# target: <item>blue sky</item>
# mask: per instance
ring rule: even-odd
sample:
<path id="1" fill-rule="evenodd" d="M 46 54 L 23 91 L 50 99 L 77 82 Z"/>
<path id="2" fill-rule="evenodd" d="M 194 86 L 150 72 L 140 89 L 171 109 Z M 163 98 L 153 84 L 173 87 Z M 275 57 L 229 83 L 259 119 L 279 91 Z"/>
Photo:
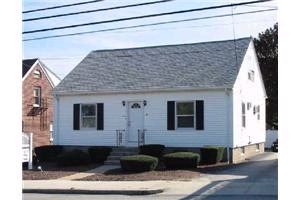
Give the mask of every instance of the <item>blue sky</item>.
<path id="1" fill-rule="evenodd" d="M 34 58 L 39 58 L 61 78 L 65 77 L 87 54 L 93 50 L 137 47 L 161 45 L 191 43 L 220 40 L 224 40 L 249 36 L 256 37 L 267 28 L 271 28 L 277 21 L 277 11 L 267 11 L 259 13 L 201 20 L 130 29 L 81 35 L 68 37 L 54 38 L 39 40 L 22 42 L 22 54 L 23 59 Z M 28 22 L 23 22 L 23 31 L 27 31 L 46 28 L 114 19 L 158 13 L 198 8 L 250 1 L 251 0 L 239 0 L 233 1 L 221 0 L 205 1 L 193 0 L 174 0 L 172 1 L 158 4 L 129 8 L 62 17 Z M 271 2 L 211 10 L 149 18 L 90 26 L 45 32 L 26 34 L 22 34 L 24 39 L 87 31 L 92 31 L 111 28 L 161 22 L 211 16 L 225 14 L 235 13 L 277 8 L 277 1 L 271 1 Z M 104 8 L 146 2 L 151 0 L 130 1 L 114 0 L 105 0 L 97 3 L 83 5 L 32 13 L 22 14 L 23 19 L 95 9 Z M 23 0 L 23 11 L 60 5 L 82 2 L 84 0 L 66 0 L 62 1 L 56 0 Z"/>

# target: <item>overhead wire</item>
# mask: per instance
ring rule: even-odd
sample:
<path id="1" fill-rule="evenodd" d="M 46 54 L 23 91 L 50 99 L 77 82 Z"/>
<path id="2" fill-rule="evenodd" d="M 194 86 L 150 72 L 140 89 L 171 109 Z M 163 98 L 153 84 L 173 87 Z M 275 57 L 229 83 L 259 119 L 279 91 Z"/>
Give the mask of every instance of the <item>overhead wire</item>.
<path id="1" fill-rule="evenodd" d="M 28 31 L 24 31 L 23 34 L 28 34 L 33 33 L 50 31 L 57 30 L 73 28 L 85 26 L 97 25 L 98 24 L 111 23 L 116 22 L 133 20 L 138 19 L 149 18 L 161 16 L 177 14 L 193 12 L 206 10 L 223 8 L 242 5 L 259 3 L 271 1 L 273 0 L 259 0 L 257 1 L 252 1 L 239 3 L 231 4 L 227 4 L 215 6 L 206 7 L 202 8 L 191 9 L 176 11 L 160 13 L 138 16 L 109 20 L 100 21 L 80 24 L 76 24 L 64 26 L 54 27 L 50 28 L 40 29 Z"/>
<path id="2" fill-rule="evenodd" d="M 78 12 L 74 12 L 62 14 L 46 16 L 42 17 L 30 18 L 21 20 L 24 22 L 40 20 L 52 18 L 55 18 L 68 16 L 75 15 L 84 14 L 96 12 L 111 10 L 115 10 L 125 8 L 136 7 L 140 6 L 149 5 L 155 4 L 168 2 L 174 0 L 159 0 L 161 1 L 148 2 L 135 4 L 131 4 L 122 6 L 118 6 L 114 7 L 105 8 L 90 10 L 82 11 Z"/>
<path id="3" fill-rule="evenodd" d="M 62 37 L 73 36 L 86 34 L 90 34 L 100 32 L 105 32 L 118 30 L 129 29 L 145 27 L 149 26 L 153 26 L 169 24 L 174 23 L 186 22 L 199 20 L 215 18 L 228 17 L 226 16 L 239 15 L 252 14 L 261 12 L 265 12 L 277 10 L 278 9 L 272 8 L 274 9 L 268 9 L 252 11 L 229 14 L 226 14 L 210 16 L 204 17 L 192 18 L 180 20 L 174 20 L 161 22 L 144 24 L 129 26 L 125 26 L 121 27 L 104 29 L 92 31 L 76 32 L 78 33 L 63 34 L 50 36 L 38 37 L 25 39 L 22 41 L 28 41 L 45 39 Z"/>
<path id="4" fill-rule="evenodd" d="M 24 14 L 29 13 L 42 11 L 56 9 L 61 8 L 74 6 L 88 4 L 100 2 L 105 0 L 93 0 L 91 1 L 80 2 L 78 3 L 68 4 L 56 6 L 43 8 L 36 9 L 24 11 L 22 13 Z"/>

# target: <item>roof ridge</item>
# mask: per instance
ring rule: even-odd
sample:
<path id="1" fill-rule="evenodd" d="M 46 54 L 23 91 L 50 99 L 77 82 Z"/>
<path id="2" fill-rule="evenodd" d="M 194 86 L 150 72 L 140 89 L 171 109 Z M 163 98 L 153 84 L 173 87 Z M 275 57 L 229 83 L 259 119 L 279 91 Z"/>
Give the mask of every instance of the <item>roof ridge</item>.
<path id="1" fill-rule="evenodd" d="M 244 37 L 235 39 L 219 40 L 208 41 L 202 42 L 184 43 L 173 44 L 161 45 L 148 46 L 134 47 L 119 48 L 111 49 L 104 49 L 94 50 L 89 53 L 103 52 L 120 51 L 131 50 L 148 49 L 152 48 L 169 47 L 181 46 L 194 45 L 200 44 L 215 43 L 220 43 L 234 41 L 249 39 L 252 39 L 252 36 L 248 36 L 250 37 Z"/>

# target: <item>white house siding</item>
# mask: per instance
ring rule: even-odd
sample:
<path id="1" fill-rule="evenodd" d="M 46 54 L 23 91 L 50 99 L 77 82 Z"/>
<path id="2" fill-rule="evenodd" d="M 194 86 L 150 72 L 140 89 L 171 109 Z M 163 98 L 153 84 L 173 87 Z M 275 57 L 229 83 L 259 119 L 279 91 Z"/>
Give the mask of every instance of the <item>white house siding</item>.
<path id="1" fill-rule="evenodd" d="M 238 75 L 236 82 L 233 89 L 233 133 L 233 147 L 239 147 L 251 144 L 261 143 L 265 142 L 266 135 L 265 126 L 265 91 L 263 85 L 263 81 L 260 73 L 260 69 L 258 63 L 257 58 L 254 52 L 254 47 L 253 42 L 251 42 L 246 54 Z M 244 102 L 246 107 L 246 128 L 242 127 L 242 102 Z M 260 120 L 257 119 L 257 114 L 253 114 L 253 107 L 258 105 L 260 106 Z M 254 73 L 254 81 L 248 80 L 248 71 L 253 69 Z M 252 106 L 248 111 L 247 107 L 247 103 L 251 103 Z"/>
<path id="2" fill-rule="evenodd" d="M 146 130 L 146 143 L 151 144 L 163 144 L 169 147 L 198 147 L 206 145 L 216 145 L 227 146 L 228 141 L 227 136 L 228 132 L 227 127 L 229 117 L 227 116 L 228 112 L 228 105 L 230 105 L 230 101 L 226 101 L 227 95 L 224 90 L 216 90 L 212 91 L 201 91 L 179 92 L 163 92 L 131 94 L 117 94 L 95 95 L 67 96 L 60 96 L 56 110 L 58 113 L 55 117 L 60 120 L 55 122 L 55 136 L 54 140 L 56 144 L 67 145 L 97 145 L 116 146 L 116 129 L 123 129 L 127 130 L 127 106 L 122 106 L 122 101 L 127 101 L 146 100 L 147 104 L 144 108 L 144 127 Z M 204 130 L 185 129 L 171 130 L 167 130 L 167 101 L 188 101 L 190 100 L 204 100 Z M 104 131 L 90 130 L 73 130 L 73 104 L 78 103 L 104 103 Z"/>

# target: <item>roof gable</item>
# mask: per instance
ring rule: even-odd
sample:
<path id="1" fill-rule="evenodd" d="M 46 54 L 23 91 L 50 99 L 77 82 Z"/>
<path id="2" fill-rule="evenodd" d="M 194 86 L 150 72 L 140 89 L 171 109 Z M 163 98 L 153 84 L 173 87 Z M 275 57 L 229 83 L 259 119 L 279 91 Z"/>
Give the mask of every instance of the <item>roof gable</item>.
<path id="1" fill-rule="evenodd" d="M 238 71 L 250 42 L 252 38 L 240 38 L 242 39 L 222 41 L 175 45 L 125 49 L 92 51 L 67 75 L 55 89 L 55 93 L 74 92 L 102 92 L 125 91 L 132 91 L 162 89 L 182 89 L 201 88 L 205 89 L 216 88 L 233 87 Z"/>
<path id="2" fill-rule="evenodd" d="M 61 80 L 57 75 L 53 72 L 43 63 L 37 58 L 33 59 L 27 59 L 23 60 L 22 65 L 22 80 L 26 79 L 27 75 L 28 76 L 38 63 L 42 70 L 45 75 L 46 75 L 47 79 L 50 83 L 52 87 L 54 87 L 58 85 Z"/>

